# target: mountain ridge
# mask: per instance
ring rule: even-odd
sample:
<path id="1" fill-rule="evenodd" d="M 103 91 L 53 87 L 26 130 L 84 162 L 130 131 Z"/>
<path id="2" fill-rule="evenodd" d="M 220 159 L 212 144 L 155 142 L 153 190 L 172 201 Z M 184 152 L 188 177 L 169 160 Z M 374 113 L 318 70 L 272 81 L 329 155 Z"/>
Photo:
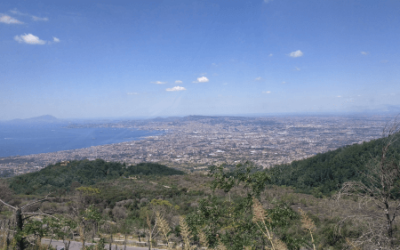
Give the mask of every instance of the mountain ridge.
<path id="1" fill-rule="evenodd" d="M 9 120 L 5 121 L 1 121 L 4 123 L 25 123 L 23 124 L 30 123 L 58 123 L 65 122 L 64 120 L 56 118 L 55 116 L 49 115 L 41 115 L 43 116 L 38 116 L 29 118 L 21 119 L 20 118 L 16 119 Z"/>
<path id="2" fill-rule="evenodd" d="M 325 153 L 321 153 L 309 158 L 297 161 L 287 164 L 278 165 L 266 170 L 271 175 L 273 184 L 281 186 L 290 186 L 295 188 L 298 192 L 312 194 L 318 197 L 325 195 L 332 195 L 341 188 L 343 183 L 349 181 L 363 181 L 365 174 L 369 167 L 379 161 L 382 153 L 382 148 L 386 142 L 385 138 L 381 138 L 358 144 L 348 145 Z M 398 133 L 394 136 L 398 137 L 392 145 L 389 150 L 386 157 L 394 160 L 400 162 L 400 134 Z M 396 185 L 400 188 L 400 179 Z"/>

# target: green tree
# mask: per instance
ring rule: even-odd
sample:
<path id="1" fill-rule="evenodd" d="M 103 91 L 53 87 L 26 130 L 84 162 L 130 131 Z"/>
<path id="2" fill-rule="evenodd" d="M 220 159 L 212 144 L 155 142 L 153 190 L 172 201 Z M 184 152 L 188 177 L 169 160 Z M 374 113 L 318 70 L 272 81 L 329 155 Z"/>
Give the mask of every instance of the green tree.
<path id="1" fill-rule="evenodd" d="M 254 164 L 247 162 L 246 163 L 237 165 L 234 171 L 228 172 L 224 171 L 224 166 L 216 167 L 214 166 L 210 168 L 210 175 L 214 178 L 211 184 L 211 190 L 222 189 L 227 195 L 222 199 L 215 195 L 213 195 L 206 199 L 202 199 L 199 203 L 199 207 L 198 211 L 187 216 L 186 220 L 192 232 L 195 236 L 195 241 L 201 240 L 196 236 L 203 232 L 206 236 L 210 247 L 216 247 L 221 240 L 229 249 L 243 249 L 244 246 L 256 246 L 263 247 L 264 242 L 262 236 L 257 227 L 252 221 L 252 211 L 253 197 L 259 197 L 271 179 L 265 171 L 258 171 Z M 231 197 L 229 193 L 233 188 L 241 186 L 247 192 L 242 196 Z"/>

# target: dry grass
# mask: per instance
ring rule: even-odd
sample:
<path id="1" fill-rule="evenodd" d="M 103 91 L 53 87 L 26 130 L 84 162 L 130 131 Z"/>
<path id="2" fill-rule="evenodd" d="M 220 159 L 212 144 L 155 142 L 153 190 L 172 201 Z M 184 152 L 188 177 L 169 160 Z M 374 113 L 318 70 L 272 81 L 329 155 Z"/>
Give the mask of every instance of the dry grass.
<path id="1" fill-rule="evenodd" d="M 181 215 L 179 224 L 180 224 L 181 233 L 184 245 L 184 250 L 192 250 L 191 243 L 191 237 L 192 237 L 190 233 L 189 227 L 186 222 L 184 218 Z"/>
<path id="2" fill-rule="evenodd" d="M 301 216 L 302 228 L 308 231 L 311 237 L 311 241 L 313 246 L 313 249 L 316 250 L 313 234 L 313 232 L 316 228 L 316 227 L 313 221 L 307 216 L 306 212 L 305 212 L 301 209 L 299 209 L 300 214 Z"/>
<path id="3" fill-rule="evenodd" d="M 331 224 L 334 228 L 335 237 L 346 237 L 345 233 L 350 230 L 354 232 L 353 237 L 348 239 L 353 243 L 352 249 L 357 249 L 356 246 L 366 250 L 385 249 L 390 249 L 381 244 L 387 240 L 385 234 L 385 222 L 382 218 L 382 211 L 376 206 L 372 200 L 362 200 L 355 197 L 348 197 L 338 200 L 335 196 L 331 197 L 319 198 L 306 194 L 296 193 L 290 188 L 273 186 L 266 189 L 262 196 L 261 203 L 267 208 L 272 208 L 274 203 L 280 201 L 290 205 L 292 209 L 296 210 L 301 209 L 307 214 L 312 215 L 312 219 L 319 221 L 321 228 L 314 228 L 311 233 L 314 235 L 320 235 L 324 233 L 322 227 Z M 396 219 L 394 227 L 400 229 L 400 221 Z M 395 238 L 400 239 L 400 231 L 396 231 Z M 320 249 L 320 246 L 315 247 Z"/>
<path id="4" fill-rule="evenodd" d="M 253 215 L 253 222 L 256 223 L 259 228 L 259 229 L 263 234 L 269 241 L 271 244 L 271 248 L 269 249 L 276 250 L 287 250 L 287 248 L 286 244 L 281 241 L 280 239 L 273 235 L 271 229 L 267 226 L 265 222 L 266 218 L 266 212 L 263 207 L 261 203 L 255 198 L 253 198 L 253 203 L 252 207 Z"/>
<path id="5" fill-rule="evenodd" d="M 218 243 L 217 248 L 216 246 L 215 250 L 227 250 L 227 249 L 223 243 L 219 240 Z"/>
<path id="6" fill-rule="evenodd" d="M 204 232 L 200 230 L 199 234 L 199 238 L 201 246 L 205 248 L 206 249 L 210 248 L 209 247 L 209 244 L 206 236 Z"/>
<path id="7" fill-rule="evenodd" d="M 167 221 L 161 216 L 160 212 L 157 211 L 156 213 L 156 217 L 158 221 L 158 226 L 160 230 L 160 231 L 163 236 L 165 240 L 167 245 L 167 249 L 170 249 L 169 240 L 169 234 L 171 230 L 169 226 Z"/>
<path id="8" fill-rule="evenodd" d="M 7 238 L 6 240 L 7 235 L 6 230 L 3 230 L 1 233 L 0 245 L 0 249 L 6 249 L 6 242 Z"/>
<path id="9" fill-rule="evenodd" d="M 362 249 L 358 247 L 358 245 L 357 247 L 355 243 L 350 240 L 351 239 L 346 238 L 346 242 L 348 246 L 349 245 L 350 246 L 352 250 L 360 250 Z"/>

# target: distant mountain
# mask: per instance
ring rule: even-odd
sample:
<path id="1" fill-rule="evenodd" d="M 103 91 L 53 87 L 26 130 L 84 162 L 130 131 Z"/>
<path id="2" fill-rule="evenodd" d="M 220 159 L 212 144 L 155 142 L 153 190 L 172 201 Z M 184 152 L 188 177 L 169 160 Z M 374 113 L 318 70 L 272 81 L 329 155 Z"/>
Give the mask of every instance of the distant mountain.
<path id="1" fill-rule="evenodd" d="M 44 116 L 40 116 L 26 119 L 24 119 L 28 121 L 43 122 L 51 122 L 58 121 L 60 120 L 55 117 L 51 115 L 42 115 Z"/>
<path id="2" fill-rule="evenodd" d="M 14 119 L 6 122 L 11 123 L 60 123 L 65 121 L 60 119 L 59 119 L 51 115 L 45 115 L 41 116 L 24 119 Z"/>

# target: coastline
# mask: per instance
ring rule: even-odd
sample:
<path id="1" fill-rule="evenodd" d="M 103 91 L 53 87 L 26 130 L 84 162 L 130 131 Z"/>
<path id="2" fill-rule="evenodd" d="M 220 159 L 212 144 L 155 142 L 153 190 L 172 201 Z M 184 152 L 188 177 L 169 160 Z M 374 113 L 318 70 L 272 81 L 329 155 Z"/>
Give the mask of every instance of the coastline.
<path id="1" fill-rule="evenodd" d="M 0 177 L 1 175 L 1 170 L 13 170 L 13 174 L 17 175 L 37 171 L 51 164 L 54 164 L 58 162 L 74 160 L 82 160 L 86 159 L 90 160 L 101 159 L 108 161 L 113 161 L 124 162 L 128 164 L 135 164 L 143 161 L 140 160 L 130 160 L 126 157 L 121 158 L 121 155 L 115 156 L 118 154 L 118 150 L 122 147 L 131 146 L 140 141 L 152 140 L 157 139 L 165 134 L 160 134 L 162 135 L 141 136 L 134 140 L 109 144 L 100 145 L 59 151 L 35 154 L 0 157 Z"/>

